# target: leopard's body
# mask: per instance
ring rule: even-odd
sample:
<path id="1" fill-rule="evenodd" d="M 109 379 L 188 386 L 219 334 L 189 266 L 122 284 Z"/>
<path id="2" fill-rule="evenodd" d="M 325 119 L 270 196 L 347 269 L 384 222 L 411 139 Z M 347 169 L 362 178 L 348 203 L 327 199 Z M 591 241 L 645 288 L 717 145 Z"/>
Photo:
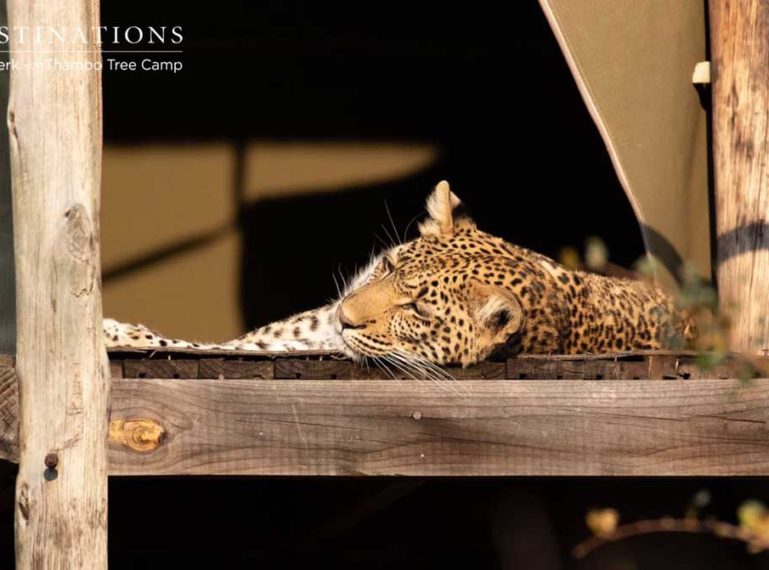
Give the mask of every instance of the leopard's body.
<path id="1" fill-rule="evenodd" d="M 665 348 L 674 339 L 691 342 L 696 334 L 693 320 L 684 312 L 677 310 L 669 293 L 642 282 L 568 270 L 547 257 L 480 231 L 464 212 L 461 203 L 443 181 L 428 200 L 428 218 L 420 226 L 421 237 L 384 251 L 356 276 L 340 298 L 327 305 L 254 330 L 236 340 L 219 345 L 191 343 L 169 339 L 138 326 L 104 321 L 108 345 L 155 347 L 170 346 L 255 350 L 329 349 L 339 351 L 357 359 L 368 358 L 381 364 L 408 367 L 411 363 L 471 365 L 499 351 L 534 353 L 592 353 Z"/>

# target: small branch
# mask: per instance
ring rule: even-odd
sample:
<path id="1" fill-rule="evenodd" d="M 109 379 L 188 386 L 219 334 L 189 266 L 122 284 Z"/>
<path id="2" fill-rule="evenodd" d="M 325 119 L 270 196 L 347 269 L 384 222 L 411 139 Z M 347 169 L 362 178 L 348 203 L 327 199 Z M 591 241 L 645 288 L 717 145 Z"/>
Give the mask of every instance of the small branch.
<path id="1" fill-rule="evenodd" d="M 617 527 L 612 533 L 600 536 L 592 536 L 573 548 L 572 553 L 577 558 L 584 558 L 598 548 L 608 543 L 646 534 L 665 532 L 702 533 L 710 534 L 723 538 L 741 541 L 749 545 L 752 551 L 757 552 L 769 549 L 769 541 L 734 524 L 711 520 L 662 518 L 653 520 L 642 520 Z"/>

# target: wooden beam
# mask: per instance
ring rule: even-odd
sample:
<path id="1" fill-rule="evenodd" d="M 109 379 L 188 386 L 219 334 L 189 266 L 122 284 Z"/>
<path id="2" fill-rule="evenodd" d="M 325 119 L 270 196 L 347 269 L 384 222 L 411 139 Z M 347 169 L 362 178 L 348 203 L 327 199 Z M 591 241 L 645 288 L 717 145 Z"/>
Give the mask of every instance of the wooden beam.
<path id="1" fill-rule="evenodd" d="M 19 450 L 18 432 L 19 428 L 18 389 L 17 378 L 12 358 L 2 355 L 0 359 L 0 403 L 0 458 L 18 462 Z"/>
<path id="2" fill-rule="evenodd" d="M 115 379 L 112 388 L 109 475 L 316 475 L 325 476 L 376 475 L 451 476 L 553 475 L 660 476 L 769 475 L 769 453 L 765 435 L 769 426 L 769 379 L 758 379 L 746 384 L 738 380 L 663 380 L 455 381 L 449 387 L 428 382 L 372 380 L 151 380 Z M 0 445 L 0 456 L 13 460 L 13 382 L 1 384 L 0 417 L 7 421 L 0 437 L 12 436 Z"/>
<path id="3" fill-rule="evenodd" d="M 564 381 L 544 382 L 478 381 L 455 382 L 449 386 L 413 381 L 382 381 L 170 380 L 115 380 L 111 420 L 151 420 L 164 430 L 153 451 L 139 451 L 113 438 L 110 449 L 110 473 L 118 475 L 180 475 L 184 474 L 315 475 L 704 475 L 769 474 L 769 451 L 766 446 L 769 380 L 757 380 L 748 387 L 737 381 Z"/>
<path id="4" fill-rule="evenodd" d="M 711 37 L 713 96 L 713 149 L 718 247 L 717 272 L 720 298 L 724 309 L 733 313 L 731 349 L 769 355 L 769 317 L 766 304 L 769 297 L 769 175 L 766 167 L 769 162 L 769 4 L 765 0 L 711 1 L 709 2 Z"/>
<path id="5" fill-rule="evenodd" d="M 99 205 L 101 145 L 100 73 L 91 67 L 101 59 L 95 35 L 99 25 L 99 0 L 60 0 L 56 2 L 7 1 L 12 71 L 8 119 L 11 155 L 17 298 L 17 372 L 19 385 L 20 461 L 16 492 L 16 568 L 107 568 L 107 460 L 106 447 L 109 374 L 101 327 L 102 312 L 99 240 Z M 72 43 L 46 42 L 51 30 L 59 32 Z M 47 30 L 37 42 L 34 30 Z M 74 64 L 66 70 L 61 66 L 69 61 Z M 16 30 L 27 29 L 24 37 Z"/>
<path id="6" fill-rule="evenodd" d="M 703 370 L 698 367 L 699 354 L 694 352 L 641 351 L 632 353 L 576 355 L 521 355 L 502 361 L 485 361 L 467 368 L 446 367 L 446 373 L 457 380 L 516 379 L 546 378 L 551 379 L 591 379 L 604 380 L 627 379 L 669 379 L 728 378 L 761 376 L 759 369 L 769 371 L 769 358 L 752 357 L 752 366 L 740 355 L 729 355 L 720 362 Z M 149 351 L 137 357 L 135 353 L 111 353 L 112 376 L 126 378 L 196 378 L 321 380 L 326 379 L 339 380 L 388 379 L 393 376 L 403 379 L 410 379 L 414 376 L 398 369 L 387 372 L 377 367 L 360 366 L 336 354 L 328 353 L 322 355 L 297 352 L 276 354 L 252 353 L 245 355 L 230 355 L 220 351 L 213 354 L 207 351 L 197 354 L 181 352 Z"/>

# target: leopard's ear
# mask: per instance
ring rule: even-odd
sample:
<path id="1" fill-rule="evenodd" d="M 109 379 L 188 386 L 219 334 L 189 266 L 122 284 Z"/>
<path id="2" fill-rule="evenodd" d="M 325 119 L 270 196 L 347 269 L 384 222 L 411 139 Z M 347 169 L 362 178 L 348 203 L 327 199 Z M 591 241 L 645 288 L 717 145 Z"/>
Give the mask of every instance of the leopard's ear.
<path id="1" fill-rule="evenodd" d="M 489 356 L 508 344 L 511 339 L 522 332 L 525 322 L 525 315 L 519 298 L 514 294 L 503 287 L 494 285 L 479 285 L 472 287 L 470 298 L 479 350 L 483 358 Z"/>
<path id="2" fill-rule="evenodd" d="M 438 183 L 434 190 L 428 198 L 426 206 L 429 217 L 421 223 L 419 227 L 421 235 L 450 235 L 459 229 L 476 227 L 474 223 L 468 214 L 462 202 L 450 189 L 449 183 L 445 180 Z"/>

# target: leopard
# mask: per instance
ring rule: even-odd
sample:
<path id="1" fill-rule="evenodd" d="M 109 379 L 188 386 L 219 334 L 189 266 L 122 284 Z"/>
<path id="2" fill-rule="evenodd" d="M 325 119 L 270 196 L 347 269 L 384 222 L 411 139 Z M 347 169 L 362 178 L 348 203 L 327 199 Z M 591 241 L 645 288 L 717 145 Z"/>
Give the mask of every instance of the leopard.
<path id="1" fill-rule="evenodd" d="M 480 230 L 465 206 L 446 181 L 439 182 L 426 201 L 427 214 L 418 226 L 418 237 L 383 250 L 371 258 L 334 300 L 320 307 L 262 326 L 236 339 L 215 345 L 167 338 L 142 325 L 128 325 L 107 318 L 103 329 L 109 347 L 210 349 L 277 352 L 300 350 L 324 350 L 337 352 L 358 362 L 369 362 L 406 371 L 421 363 L 423 371 L 438 366 L 470 366 L 499 355 L 616 353 L 691 346 L 698 336 L 693 315 L 678 307 L 672 294 L 646 281 L 603 275 L 566 267 L 548 257 Z"/>

